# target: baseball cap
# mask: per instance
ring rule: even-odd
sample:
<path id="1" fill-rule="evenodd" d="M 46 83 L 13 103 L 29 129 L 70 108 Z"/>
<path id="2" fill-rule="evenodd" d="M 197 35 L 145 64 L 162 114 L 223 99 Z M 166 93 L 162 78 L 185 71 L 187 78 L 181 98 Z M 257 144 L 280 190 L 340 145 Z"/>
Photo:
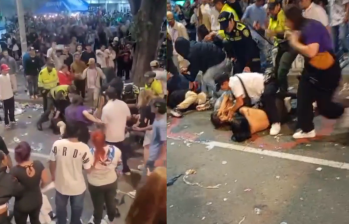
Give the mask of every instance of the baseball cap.
<path id="1" fill-rule="evenodd" d="M 221 86 L 225 81 L 229 81 L 230 77 L 229 75 L 225 73 L 220 73 L 222 74 L 217 74 L 214 78 L 215 83 L 216 87 L 216 91 L 218 92 L 221 88 Z"/>
<path id="2" fill-rule="evenodd" d="M 268 9 L 273 10 L 274 9 L 276 5 L 281 4 L 282 3 L 278 0 L 269 0 L 268 3 Z"/>
<path id="3" fill-rule="evenodd" d="M 2 71 L 10 70 L 9 66 L 5 64 L 1 64 L 0 68 L 1 68 Z"/>
<path id="4" fill-rule="evenodd" d="M 152 67 L 155 67 L 159 66 L 159 62 L 156 60 L 154 60 L 150 62 L 150 66 Z"/>
<path id="5" fill-rule="evenodd" d="M 147 78 L 155 78 L 156 77 L 156 73 L 152 71 L 149 71 L 145 73 L 144 77 Z"/>
<path id="6" fill-rule="evenodd" d="M 220 23 L 220 29 L 222 30 L 226 30 L 228 28 L 229 24 L 229 22 L 233 17 L 232 13 L 225 11 L 221 13 L 220 14 L 218 18 L 218 22 Z"/>
<path id="7" fill-rule="evenodd" d="M 163 114 L 164 113 L 166 113 L 167 109 L 167 103 L 165 99 L 161 98 L 157 98 L 153 100 L 153 106 L 156 108 L 158 108 L 158 111 Z"/>

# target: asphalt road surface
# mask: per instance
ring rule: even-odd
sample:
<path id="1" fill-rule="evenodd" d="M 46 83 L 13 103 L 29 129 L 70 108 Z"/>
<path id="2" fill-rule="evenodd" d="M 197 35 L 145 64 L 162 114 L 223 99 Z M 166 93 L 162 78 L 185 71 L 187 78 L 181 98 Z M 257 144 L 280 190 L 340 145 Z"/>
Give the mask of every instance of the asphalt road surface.
<path id="1" fill-rule="evenodd" d="M 41 109 L 33 109 L 33 105 L 29 104 L 25 112 L 17 116 L 18 124 L 7 130 L 4 129 L 4 125 L 0 125 L 0 131 L 11 153 L 19 141 L 27 141 L 31 146 L 33 151 L 32 156 L 32 160 L 39 160 L 47 166 L 49 152 L 50 152 L 52 145 L 55 140 L 59 139 L 59 135 L 53 135 L 52 131 L 48 129 L 48 123 L 43 126 L 45 131 L 37 131 L 35 124 L 43 110 Z M 127 193 L 133 190 L 137 184 L 139 177 L 138 173 L 134 173 L 130 176 L 119 176 L 118 189 L 123 192 Z M 133 199 L 126 195 L 124 198 L 125 200 L 123 204 L 117 206 L 122 216 L 114 221 L 118 224 L 123 224 L 129 208 L 133 201 Z M 93 208 L 89 193 L 87 190 L 84 205 L 84 209 L 82 217 L 83 223 L 87 223 L 93 212 Z M 141 162 L 141 154 L 142 150 L 135 149 L 131 154 L 132 158 L 128 162 L 131 168 L 136 169 Z M 55 212 L 55 205 L 54 201 L 55 191 L 51 189 L 47 194 L 48 197 Z M 121 199 L 124 194 L 118 194 L 117 199 Z M 22 106 L 27 105 L 27 104 L 22 104 Z"/>
<path id="2" fill-rule="evenodd" d="M 215 224 L 333 224 L 349 224 L 347 217 L 349 206 L 348 196 L 349 180 L 349 163 L 348 140 L 349 131 L 336 129 L 336 122 L 318 116 L 315 120 L 318 136 L 311 140 L 292 140 L 292 124 L 284 125 L 281 134 L 276 137 L 269 136 L 267 131 L 254 135 L 251 140 L 241 144 L 230 141 L 231 132 L 227 131 L 214 130 L 209 120 L 209 112 L 193 112 L 180 119 L 170 118 L 167 132 L 168 140 L 168 180 L 190 169 L 195 170 L 195 174 L 188 175 L 183 181 L 183 176 L 168 188 L 168 223 Z"/>

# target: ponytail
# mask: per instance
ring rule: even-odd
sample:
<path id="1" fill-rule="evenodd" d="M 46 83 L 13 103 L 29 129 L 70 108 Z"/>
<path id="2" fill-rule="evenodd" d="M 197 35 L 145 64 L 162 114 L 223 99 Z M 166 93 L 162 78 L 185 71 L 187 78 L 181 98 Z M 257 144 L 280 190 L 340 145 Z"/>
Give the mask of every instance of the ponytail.
<path id="1" fill-rule="evenodd" d="M 93 167 L 95 167 L 98 161 L 99 162 L 100 162 L 105 154 L 104 148 L 105 144 L 105 137 L 104 133 L 100 130 L 98 130 L 91 133 L 91 139 L 93 144 L 95 148 L 94 156 L 94 160 Z"/>

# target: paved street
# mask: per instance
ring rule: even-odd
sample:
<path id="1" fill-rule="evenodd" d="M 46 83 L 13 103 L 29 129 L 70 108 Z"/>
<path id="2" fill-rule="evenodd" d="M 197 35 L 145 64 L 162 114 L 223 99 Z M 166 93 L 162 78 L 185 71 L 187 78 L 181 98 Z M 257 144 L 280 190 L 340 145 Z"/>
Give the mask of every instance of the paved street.
<path id="1" fill-rule="evenodd" d="M 180 178 L 172 186 L 168 187 L 168 223 L 215 224 L 329 224 L 333 223 L 347 224 L 347 213 L 349 206 L 347 189 L 349 188 L 349 172 L 348 133 L 335 128 L 336 122 L 318 116 L 315 121 L 318 137 L 312 140 L 292 140 L 291 135 L 294 124 L 283 125 L 282 135 L 275 137 L 268 136 L 267 131 L 254 135 L 252 139 L 242 144 L 230 142 L 231 133 L 228 131 L 214 130 L 209 120 L 209 112 L 193 112 L 180 119 L 171 118 L 168 125 L 168 179 L 173 177 L 190 169 L 196 170 L 196 174 L 190 175 L 185 179 L 191 183 L 198 183 L 202 186 L 191 186 Z M 218 185 L 218 189 L 206 189 L 205 187 Z"/>
<path id="2" fill-rule="evenodd" d="M 0 128 L 1 135 L 5 140 L 8 147 L 13 153 L 13 149 L 19 141 L 27 141 L 32 146 L 33 152 L 32 157 L 43 162 L 43 163 L 47 165 L 48 158 L 53 142 L 60 137 L 56 135 L 53 135 L 51 130 L 48 129 L 48 123 L 44 126 L 45 130 L 41 132 L 36 129 L 35 124 L 39 117 L 42 111 L 42 109 L 31 108 L 32 104 L 28 104 L 28 107 L 23 114 L 16 116 L 18 120 L 18 124 L 10 130 L 5 130 L 2 124 Z M 140 177 L 136 172 L 130 176 L 119 176 L 118 188 L 123 192 L 128 192 L 133 190 L 137 183 Z M 124 223 L 124 219 L 133 200 L 126 195 L 124 204 L 117 206 L 120 212 L 122 217 L 117 219 L 115 223 L 120 224 Z M 91 202 L 89 193 L 87 191 L 85 202 L 84 210 L 82 219 L 85 224 L 91 217 L 93 211 L 93 207 Z M 141 162 L 141 152 L 143 151 L 138 149 L 131 152 L 132 157 L 129 161 L 130 168 L 136 169 Z M 47 193 L 54 210 L 54 189 Z M 116 198 L 121 199 L 122 195 L 121 193 Z"/>

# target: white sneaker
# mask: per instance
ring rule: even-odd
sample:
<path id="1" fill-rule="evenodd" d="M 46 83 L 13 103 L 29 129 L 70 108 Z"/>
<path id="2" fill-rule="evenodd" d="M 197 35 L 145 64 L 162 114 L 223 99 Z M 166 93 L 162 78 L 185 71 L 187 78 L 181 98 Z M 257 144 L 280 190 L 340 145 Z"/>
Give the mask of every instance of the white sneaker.
<path id="1" fill-rule="evenodd" d="M 112 221 L 109 220 L 108 215 L 105 215 L 105 216 L 102 221 L 101 224 L 105 223 L 105 224 L 112 224 L 114 220 Z M 104 222 L 102 223 L 102 222 Z"/>
<path id="2" fill-rule="evenodd" d="M 279 123 L 275 123 L 271 125 L 270 131 L 270 135 L 274 136 L 279 134 L 281 130 L 281 124 Z"/>
<path id="3" fill-rule="evenodd" d="M 136 190 L 134 190 L 129 192 L 126 194 L 132 198 L 135 198 L 136 194 Z"/>
<path id="4" fill-rule="evenodd" d="M 94 224 L 94 217 L 93 214 L 88 222 L 88 224 Z"/>
<path id="5" fill-rule="evenodd" d="M 289 113 L 290 112 L 292 108 L 291 103 L 291 97 L 286 97 L 284 98 L 284 102 L 287 112 Z"/>
<path id="6" fill-rule="evenodd" d="M 293 134 L 293 138 L 297 139 L 308 138 L 313 138 L 317 135 L 316 134 L 315 130 L 313 130 L 309 132 L 304 132 L 300 130 L 301 131 L 298 131 Z"/>
<path id="7" fill-rule="evenodd" d="M 339 128 L 349 128 L 349 108 L 345 108 L 343 115 L 341 116 L 337 122 Z"/>

